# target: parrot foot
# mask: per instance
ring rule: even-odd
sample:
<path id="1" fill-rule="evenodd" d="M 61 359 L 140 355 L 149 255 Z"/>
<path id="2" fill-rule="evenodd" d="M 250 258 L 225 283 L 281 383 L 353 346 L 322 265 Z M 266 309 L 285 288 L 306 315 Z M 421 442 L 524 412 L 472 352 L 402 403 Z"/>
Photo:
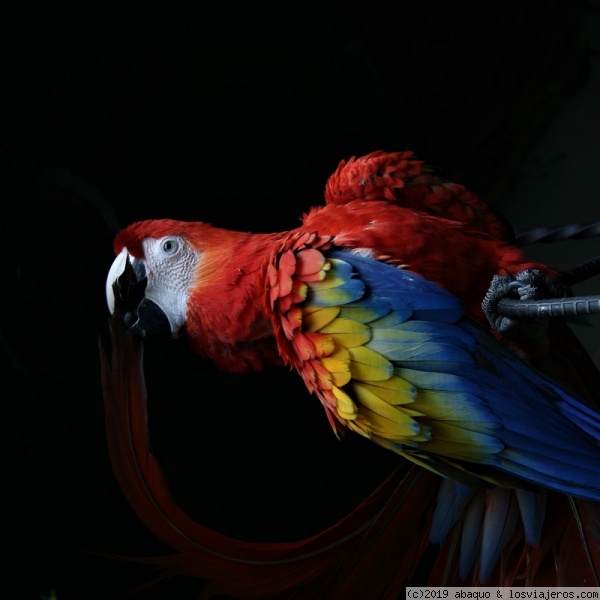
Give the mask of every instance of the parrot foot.
<path id="1" fill-rule="evenodd" d="M 517 273 L 514 277 L 495 275 L 482 302 L 482 308 L 492 328 L 502 334 L 508 337 L 525 341 L 540 341 L 546 338 L 547 322 L 547 317 L 516 318 L 500 313 L 498 306 L 500 301 L 505 298 L 521 300 L 535 300 L 571 296 L 570 290 L 536 269 L 528 269 Z"/>

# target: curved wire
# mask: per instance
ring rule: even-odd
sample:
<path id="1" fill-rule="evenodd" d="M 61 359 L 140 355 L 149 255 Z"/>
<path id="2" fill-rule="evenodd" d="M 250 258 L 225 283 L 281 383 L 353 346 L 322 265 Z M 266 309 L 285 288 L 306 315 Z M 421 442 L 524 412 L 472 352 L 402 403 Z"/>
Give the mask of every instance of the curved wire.
<path id="1" fill-rule="evenodd" d="M 600 221 L 584 224 L 574 224 L 552 227 L 537 227 L 514 233 L 517 245 L 525 245 L 533 243 L 548 243 L 573 239 L 585 239 L 593 237 L 600 236 Z"/>
<path id="2" fill-rule="evenodd" d="M 562 272 L 559 276 L 559 282 L 567 286 L 571 286 L 581 282 L 594 276 L 600 274 L 600 256 Z"/>

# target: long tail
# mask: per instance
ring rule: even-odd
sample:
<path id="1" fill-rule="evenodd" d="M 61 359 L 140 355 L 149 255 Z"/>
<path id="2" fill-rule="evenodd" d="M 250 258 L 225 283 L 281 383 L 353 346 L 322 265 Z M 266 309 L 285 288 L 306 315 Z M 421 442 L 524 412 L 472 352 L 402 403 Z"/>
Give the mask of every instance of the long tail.
<path id="1" fill-rule="evenodd" d="M 282 598 L 294 593 L 295 598 L 346 598 L 362 589 L 371 597 L 395 599 L 412 575 L 420 557 L 428 546 L 428 513 L 433 510 L 438 477 L 403 463 L 363 502 L 341 521 L 312 537 L 287 543 L 251 543 L 223 535 L 191 519 L 178 505 L 172 495 L 160 465 L 149 449 L 142 341 L 126 332 L 117 310 L 110 323 L 111 357 L 101 346 L 101 369 L 108 447 L 114 474 L 128 501 L 139 517 L 158 538 L 176 551 L 172 555 L 153 557 L 129 557 L 133 561 L 156 565 L 168 576 L 183 575 L 191 576 L 210 581 L 202 597 L 207 598 L 217 594 L 227 594 L 240 598 Z"/>
<path id="2" fill-rule="evenodd" d="M 452 528 L 432 559 L 428 550 L 435 500 L 441 479 L 426 471 L 403 463 L 363 502 L 341 521 L 312 537 L 287 543 L 252 543 L 226 536 L 193 520 L 183 512 L 173 497 L 159 463 L 148 449 L 147 415 L 142 342 L 124 331 L 114 320 L 111 324 L 111 359 L 102 348 L 101 359 L 108 446 L 112 465 L 117 481 L 136 514 L 157 537 L 176 551 L 172 555 L 149 557 L 128 557 L 133 561 L 155 565 L 167 576 L 191 576 L 209 581 L 202 598 L 225 594 L 244 599 L 281 598 L 293 594 L 295 598 L 346 598 L 361 589 L 375 598 L 397 599 L 403 586 L 414 582 L 432 585 L 481 585 L 480 564 L 476 563 L 467 576 L 461 574 L 460 557 L 464 517 Z M 570 499 L 560 494 L 550 494 L 542 535 L 535 548 L 528 545 L 520 522 L 509 538 L 498 562 L 486 581 L 485 585 L 566 585 L 597 586 L 600 575 L 600 508 L 597 502 Z M 486 506 L 488 523 L 498 518 L 492 506 Z"/>

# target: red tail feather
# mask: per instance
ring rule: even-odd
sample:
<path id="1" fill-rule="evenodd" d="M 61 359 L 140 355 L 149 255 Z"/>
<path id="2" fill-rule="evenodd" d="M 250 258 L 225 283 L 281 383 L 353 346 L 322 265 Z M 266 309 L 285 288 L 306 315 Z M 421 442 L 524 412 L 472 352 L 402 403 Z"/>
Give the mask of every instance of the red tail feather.
<path id="1" fill-rule="evenodd" d="M 223 535 L 189 518 L 175 502 L 159 464 L 148 448 L 146 393 L 143 370 L 143 342 L 126 332 L 116 311 L 111 322 L 111 360 L 102 349 L 101 360 L 108 447 L 114 472 L 120 486 L 137 515 L 159 539 L 178 552 L 172 555 L 156 557 L 130 557 L 135 561 L 158 566 L 169 575 L 188 575 L 211 581 L 205 592 L 205 598 L 221 592 L 243 598 L 271 598 L 294 592 L 296 598 L 314 597 L 345 598 L 361 589 L 381 598 L 396 598 L 401 588 L 408 581 L 428 543 L 428 525 L 437 487 L 437 477 L 404 463 L 348 516 L 329 528 L 309 538 L 287 543 L 251 543 Z"/>

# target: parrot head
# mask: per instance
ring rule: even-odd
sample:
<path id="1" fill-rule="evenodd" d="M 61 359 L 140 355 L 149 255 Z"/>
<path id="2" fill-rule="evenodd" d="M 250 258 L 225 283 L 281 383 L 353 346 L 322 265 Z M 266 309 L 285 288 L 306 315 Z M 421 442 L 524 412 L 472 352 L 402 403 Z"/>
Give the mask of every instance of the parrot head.
<path id="1" fill-rule="evenodd" d="M 194 283 L 198 265 L 201 260 L 202 252 L 192 241 L 195 236 L 190 236 L 185 223 L 169 220 L 136 222 L 118 233 L 115 239 L 114 248 L 117 255 L 109 270 L 106 283 L 106 293 L 108 308 L 113 314 L 115 305 L 113 285 L 124 271 L 127 261 L 131 264 L 137 282 L 143 289 L 143 295 L 137 306 L 125 306 L 124 321 L 131 332 L 141 336 L 157 333 L 178 337 L 186 321 L 187 305 L 190 291 Z M 196 235 L 199 224 L 196 224 Z"/>
<path id="2" fill-rule="evenodd" d="M 115 312 L 115 290 L 113 286 L 124 272 L 128 262 L 137 282 L 124 305 L 119 303 L 124 323 L 131 333 L 142 337 L 153 334 L 166 334 L 172 337 L 185 337 L 195 351 L 210 358 L 222 369 L 239 372 L 260 371 L 264 364 L 275 364 L 280 361 L 273 335 L 271 320 L 265 311 L 263 301 L 266 272 L 265 259 L 283 234 L 254 234 L 218 228 L 205 223 L 162 219 L 136 222 L 119 232 L 114 240 L 115 259 L 109 271 L 106 283 L 106 298 L 111 314 Z"/>

